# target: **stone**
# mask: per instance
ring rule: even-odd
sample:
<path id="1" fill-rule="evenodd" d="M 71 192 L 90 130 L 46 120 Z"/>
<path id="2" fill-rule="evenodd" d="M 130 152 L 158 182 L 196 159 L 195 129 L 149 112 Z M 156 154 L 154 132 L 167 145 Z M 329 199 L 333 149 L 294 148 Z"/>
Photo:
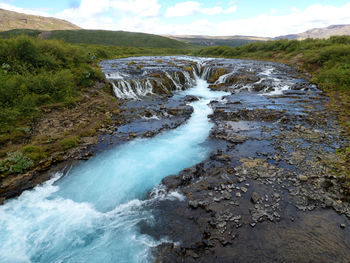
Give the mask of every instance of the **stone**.
<path id="1" fill-rule="evenodd" d="M 331 207 L 333 204 L 334 203 L 332 199 L 328 197 L 326 197 L 325 200 L 325 204 L 327 207 Z"/>
<path id="2" fill-rule="evenodd" d="M 252 203 L 257 204 L 260 199 L 260 197 L 258 193 L 254 192 L 253 191 L 251 198 Z"/>
<path id="3" fill-rule="evenodd" d="M 340 226 L 343 230 L 346 226 L 345 224 L 340 224 Z"/>
<path id="4" fill-rule="evenodd" d="M 244 187 L 241 187 L 241 191 L 245 193 L 249 190 L 248 189 Z"/>
<path id="5" fill-rule="evenodd" d="M 189 206 L 195 209 L 198 208 L 198 203 L 195 199 L 194 201 L 189 201 L 188 204 Z"/>
<path id="6" fill-rule="evenodd" d="M 308 181 L 308 177 L 304 175 L 301 175 L 297 178 L 301 181 L 304 182 Z"/>
<path id="7" fill-rule="evenodd" d="M 236 192 L 236 197 L 241 197 L 241 193 L 240 192 Z"/>
<path id="8" fill-rule="evenodd" d="M 200 99 L 198 97 L 191 95 L 187 95 L 186 97 L 185 95 L 184 101 L 187 102 L 192 102 L 197 101 Z"/>

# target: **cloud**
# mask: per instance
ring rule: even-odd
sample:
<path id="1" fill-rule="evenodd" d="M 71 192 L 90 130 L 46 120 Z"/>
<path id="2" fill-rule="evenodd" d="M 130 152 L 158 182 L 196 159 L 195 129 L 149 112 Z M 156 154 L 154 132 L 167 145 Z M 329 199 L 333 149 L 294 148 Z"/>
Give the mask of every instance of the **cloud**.
<path id="1" fill-rule="evenodd" d="M 20 13 L 23 13 L 33 15 L 49 17 L 50 15 L 50 14 L 44 11 L 42 10 L 44 9 L 28 9 L 17 7 L 13 5 L 4 3 L 0 3 L 0 8 L 3 9 Z"/>
<path id="2" fill-rule="evenodd" d="M 242 35 L 265 36 L 273 37 L 283 35 L 295 33 L 300 33 L 312 28 L 323 27 L 334 24 L 350 24 L 350 2 L 342 6 L 338 7 L 330 5 L 324 5 L 320 4 L 312 5 L 303 10 L 292 8 L 288 15 L 262 14 L 251 18 L 243 19 L 232 19 L 221 22 L 217 22 L 210 20 L 204 25 L 203 21 L 195 21 L 189 24 L 172 27 L 172 34 L 200 34 L 221 36 L 224 35 Z"/>
<path id="3" fill-rule="evenodd" d="M 113 0 L 115 1 L 110 1 L 111 3 L 111 7 L 117 12 L 124 14 L 129 13 L 127 14 L 132 14 L 138 17 L 154 17 L 159 15 L 159 13 L 161 6 L 158 2 L 157 0 L 146 0 L 148 1 L 142 0 Z"/>
<path id="4" fill-rule="evenodd" d="M 96 1 L 90 0 L 82 0 L 79 5 L 75 5 L 58 13 L 54 13 L 50 11 L 52 16 L 67 20 L 89 30 L 90 29 L 121 30 L 159 34 L 163 34 L 220 35 L 235 35 L 276 36 L 303 32 L 309 29 L 319 27 L 323 27 L 334 24 L 350 24 L 350 1 L 342 6 L 324 5 L 320 4 L 312 5 L 304 9 L 291 8 L 288 14 L 284 15 L 278 15 L 278 13 L 270 12 L 253 17 L 244 19 L 238 19 L 216 20 L 215 14 L 222 14 L 235 12 L 237 7 L 233 5 L 225 9 L 217 2 L 215 7 L 209 8 L 203 7 L 199 2 L 195 1 L 182 2 L 170 7 L 162 14 L 161 9 L 160 1 L 156 0 L 99 0 L 97 6 Z M 0 8 L 11 10 L 18 12 L 46 16 L 51 16 L 42 9 L 28 9 L 20 8 L 10 4 L 4 3 L 0 3 Z M 175 20 L 166 18 L 171 17 L 190 16 L 196 14 L 206 14 L 206 19 L 195 20 L 192 17 L 192 22 L 188 22 L 188 18 L 186 18 L 186 22 L 180 18 Z"/>
<path id="5" fill-rule="evenodd" d="M 124 19 L 131 17 L 131 21 L 137 21 L 141 18 L 148 18 L 157 16 L 161 7 L 157 0 L 150 0 L 146 1 L 142 0 L 99 0 L 97 6 L 95 0 L 82 0 L 79 6 L 63 10 L 62 12 L 56 14 L 55 16 L 72 22 L 84 28 L 93 29 L 119 30 L 117 19 Z"/>
<path id="6" fill-rule="evenodd" d="M 236 6 L 232 6 L 225 10 L 221 7 L 216 6 L 209 8 L 202 8 L 200 3 L 195 1 L 189 1 L 185 2 L 178 3 L 174 6 L 169 7 L 166 11 L 165 16 L 169 18 L 171 17 L 175 17 L 190 16 L 196 14 L 215 15 L 225 13 L 231 13 L 236 11 L 237 7 Z"/>

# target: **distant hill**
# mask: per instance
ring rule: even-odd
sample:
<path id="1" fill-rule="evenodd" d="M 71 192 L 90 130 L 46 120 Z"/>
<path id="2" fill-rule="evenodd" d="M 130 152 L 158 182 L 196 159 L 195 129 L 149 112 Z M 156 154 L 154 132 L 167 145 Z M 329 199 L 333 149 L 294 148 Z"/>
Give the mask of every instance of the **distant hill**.
<path id="1" fill-rule="evenodd" d="M 315 28 L 302 33 L 297 34 L 293 34 L 282 36 L 280 36 L 274 39 L 295 39 L 302 40 L 308 38 L 328 38 L 332 36 L 349 35 L 350 35 L 350 25 L 333 25 L 323 28 Z"/>
<path id="2" fill-rule="evenodd" d="M 269 40 L 271 39 L 267 38 L 248 36 L 213 36 L 193 35 L 164 35 L 170 38 L 185 42 L 193 45 L 204 46 L 219 46 L 221 45 L 234 47 L 244 45 L 252 42 L 259 41 L 265 41 Z"/>
<path id="3" fill-rule="evenodd" d="M 70 30 L 79 29 L 81 28 L 67 21 L 54 18 L 38 16 L 24 14 L 6 10 L 0 8 L 0 31 L 5 31 L 15 29 L 32 29 L 49 31 L 54 30 Z"/>
<path id="4" fill-rule="evenodd" d="M 137 33 L 121 31 L 90 30 L 60 30 L 46 31 L 22 29 L 9 30 L 11 31 L 0 32 L 0 37 L 7 38 L 20 35 L 28 35 L 34 37 L 40 37 L 44 39 L 63 39 L 65 42 L 81 44 L 95 44 L 115 46 L 135 47 L 158 48 L 186 49 L 193 47 L 189 44 L 176 40 L 161 36 L 143 33 Z"/>

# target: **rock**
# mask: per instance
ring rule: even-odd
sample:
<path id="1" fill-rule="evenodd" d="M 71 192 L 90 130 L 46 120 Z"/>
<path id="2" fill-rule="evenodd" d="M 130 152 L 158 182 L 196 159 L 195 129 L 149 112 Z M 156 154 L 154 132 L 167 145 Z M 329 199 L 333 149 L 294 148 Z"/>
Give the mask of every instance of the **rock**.
<path id="1" fill-rule="evenodd" d="M 162 180 L 162 184 L 166 186 L 169 189 L 174 189 L 181 185 L 181 177 L 178 175 L 171 175 L 166 177 Z"/>
<path id="2" fill-rule="evenodd" d="M 197 97 L 192 95 L 188 95 L 184 97 L 184 101 L 187 102 L 192 102 L 197 101 L 200 99 Z"/>
<path id="3" fill-rule="evenodd" d="M 346 226 L 345 224 L 340 224 L 340 226 L 343 230 Z"/>
<path id="4" fill-rule="evenodd" d="M 305 182 L 308 181 L 308 177 L 304 175 L 300 175 L 298 178 L 301 182 Z"/>
<path id="5" fill-rule="evenodd" d="M 187 254 L 186 252 L 187 256 L 190 256 L 195 259 L 199 258 L 199 255 L 192 250 L 187 250 Z"/>
<path id="6" fill-rule="evenodd" d="M 249 190 L 248 189 L 244 187 L 241 187 L 241 191 L 245 193 Z"/>
<path id="7" fill-rule="evenodd" d="M 198 203 L 195 199 L 194 201 L 189 201 L 188 204 L 190 207 L 195 209 L 198 208 Z"/>
<path id="8" fill-rule="evenodd" d="M 211 159 L 216 160 L 222 162 L 226 162 L 231 160 L 231 156 L 228 155 L 224 153 L 222 153 L 217 155 L 211 156 Z"/>
<path id="9" fill-rule="evenodd" d="M 193 108 L 189 106 L 182 108 L 169 108 L 167 111 L 167 113 L 172 115 L 175 116 L 189 115 L 193 113 Z"/>
<path id="10" fill-rule="evenodd" d="M 257 204 L 260 199 L 260 197 L 258 193 L 254 192 L 253 192 L 251 197 L 251 201 L 255 204 Z"/>
<path id="11" fill-rule="evenodd" d="M 326 197 L 324 203 L 325 201 L 325 205 L 328 207 L 331 207 L 332 206 L 334 202 L 333 199 L 332 199 L 328 197 Z"/>
<path id="12" fill-rule="evenodd" d="M 237 192 L 236 195 L 236 197 L 241 197 L 241 193 L 239 192 Z"/>
<path id="13" fill-rule="evenodd" d="M 280 197 L 281 196 L 277 193 L 274 193 L 273 197 L 275 198 L 273 199 L 279 199 Z"/>

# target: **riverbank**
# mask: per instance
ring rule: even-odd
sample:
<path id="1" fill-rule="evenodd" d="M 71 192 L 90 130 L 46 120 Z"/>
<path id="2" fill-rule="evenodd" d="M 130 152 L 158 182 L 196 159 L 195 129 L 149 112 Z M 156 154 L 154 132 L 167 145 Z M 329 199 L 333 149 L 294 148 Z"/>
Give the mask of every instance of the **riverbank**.
<path id="1" fill-rule="evenodd" d="M 346 140 L 350 141 L 350 91 L 349 89 L 350 77 L 348 73 L 350 50 L 350 37 L 346 36 L 336 36 L 328 39 L 307 39 L 302 41 L 281 39 L 277 41 L 257 42 L 235 48 L 227 47 L 207 47 L 193 53 L 198 56 L 209 56 L 229 58 L 260 60 L 278 62 L 283 63 L 292 67 L 303 73 L 310 82 L 315 84 L 326 93 L 330 99 L 325 105 L 336 114 L 338 122 L 342 127 L 342 133 Z M 342 177 L 347 177 L 347 186 L 350 190 L 350 144 L 346 143 L 338 151 L 338 158 L 333 164 L 333 173 Z"/>
<path id="2" fill-rule="evenodd" d="M 300 78 L 300 73 L 290 68 L 277 63 L 240 61 L 242 65 L 231 65 L 224 60 L 216 59 L 212 66 L 212 73 L 207 76 L 208 80 L 220 69 L 225 69 L 225 73 L 219 82 L 214 82 L 211 88 L 217 90 L 224 90 L 231 93 L 224 101 L 215 101 L 211 104 L 214 110 L 211 118 L 215 124 L 209 142 L 215 150 L 207 160 L 178 174 L 165 178 L 162 182 L 169 191 L 176 189 L 186 196 L 186 201 L 168 201 L 160 202 L 155 209 L 156 227 L 147 226 L 141 229 L 146 233 L 156 237 L 169 236 L 173 243 L 160 245 L 155 252 L 159 262 L 243 262 L 290 262 L 347 262 L 350 258 L 349 220 L 350 216 L 349 193 L 345 184 L 346 180 L 333 173 L 333 163 L 338 157 L 336 150 L 344 144 L 336 118 L 336 114 L 325 107 L 328 97 L 305 79 Z"/>

